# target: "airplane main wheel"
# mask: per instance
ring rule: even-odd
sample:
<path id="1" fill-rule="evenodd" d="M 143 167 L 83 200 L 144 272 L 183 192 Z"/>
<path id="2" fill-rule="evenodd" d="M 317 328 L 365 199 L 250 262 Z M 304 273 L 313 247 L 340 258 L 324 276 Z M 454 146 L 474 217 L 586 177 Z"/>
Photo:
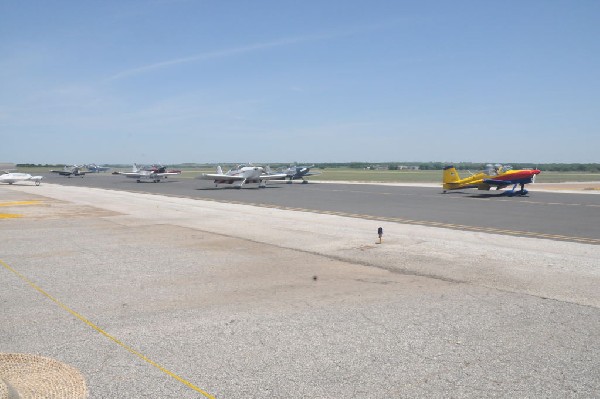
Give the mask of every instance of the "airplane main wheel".
<path id="1" fill-rule="evenodd" d="M 302 184 L 308 184 L 308 181 L 304 180 L 303 179 Z"/>
<path id="2" fill-rule="evenodd" d="M 37 180 L 35 183 L 36 186 L 39 186 L 40 184 L 39 180 L 38 182 Z"/>

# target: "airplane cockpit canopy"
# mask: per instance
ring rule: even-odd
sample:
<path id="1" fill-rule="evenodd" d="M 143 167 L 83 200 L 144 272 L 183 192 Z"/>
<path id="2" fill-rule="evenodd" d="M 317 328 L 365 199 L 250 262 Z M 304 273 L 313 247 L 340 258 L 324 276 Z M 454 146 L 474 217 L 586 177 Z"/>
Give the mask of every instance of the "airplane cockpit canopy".
<path id="1" fill-rule="evenodd" d="M 512 169 L 512 166 L 508 165 L 503 165 L 499 163 L 495 163 L 497 164 L 486 164 L 484 171 L 487 175 L 491 176 L 495 176 L 501 173 L 503 173 L 507 171 Z"/>
<path id="2" fill-rule="evenodd" d="M 495 176 L 497 173 L 495 166 L 495 165 L 490 164 L 486 164 L 485 168 L 484 169 L 484 173 L 489 176 Z"/>

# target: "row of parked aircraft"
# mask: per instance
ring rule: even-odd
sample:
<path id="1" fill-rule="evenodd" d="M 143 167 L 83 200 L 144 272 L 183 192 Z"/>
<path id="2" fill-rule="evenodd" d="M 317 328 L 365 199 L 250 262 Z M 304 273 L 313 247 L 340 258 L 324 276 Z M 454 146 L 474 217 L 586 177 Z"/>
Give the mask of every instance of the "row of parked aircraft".
<path id="1" fill-rule="evenodd" d="M 195 178 L 202 180 L 210 180 L 214 182 L 217 187 L 221 184 L 230 184 L 239 189 L 246 184 L 258 183 L 260 187 L 265 187 L 267 182 L 271 180 L 288 180 L 289 183 L 296 179 L 301 179 L 303 183 L 307 183 L 305 177 L 320 174 L 317 172 L 310 172 L 311 166 L 297 166 L 295 165 L 277 172 L 272 172 L 269 166 L 265 167 L 248 164 L 242 164 L 224 173 L 221 166 L 217 166 L 216 173 L 205 173 Z M 135 163 L 131 172 L 122 172 L 116 171 L 112 174 L 122 175 L 134 179 L 138 182 L 145 180 L 151 181 L 156 183 L 173 175 L 177 175 L 182 172 L 178 170 L 167 170 L 164 166 L 140 169 Z"/>
<path id="2" fill-rule="evenodd" d="M 495 164 L 487 164 L 485 170 L 462 179 L 453 165 L 445 167 L 443 173 L 443 192 L 473 188 L 480 190 L 503 189 L 512 185 L 512 189 L 504 191 L 504 195 L 527 195 L 526 185 L 534 182 L 536 176 L 540 173 L 540 169 L 526 169 L 516 170 L 507 165 Z M 319 172 L 311 172 L 312 166 L 301 166 L 293 165 L 288 168 L 274 172 L 268 167 L 255 166 L 251 164 L 242 164 L 224 173 L 221 166 L 217 167 L 216 173 L 205 173 L 195 178 L 213 181 L 216 187 L 222 184 L 228 184 L 240 189 L 243 185 L 254 183 L 264 188 L 269 180 L 287 180 L 289 184 L 296 179 L 301 179 L 303 183 L 307 183 L 305 177 L 319 174 Z M 134 179 L 138 182 L 145 180 L 157 183 L 169 176 L 181 174 L 181 170 L 168 170 L 162 165 L 140 168 L 134 163 L 131 172 L 122 172 L 116 171 L 112 173 Z M 16 182 L 31 181 L 38 185 L 44 177 L 27 174 L 5 171 L 0 176 L 0 182 L 11 184 Z M 67 177 L 78 176 L 83 177 L 87 172 L 81 171 L 81 167 L 75 165 L 61 170 L 52 170 L 50 171 Z M 515 189 L 520 185 L 520 190 Z"/>

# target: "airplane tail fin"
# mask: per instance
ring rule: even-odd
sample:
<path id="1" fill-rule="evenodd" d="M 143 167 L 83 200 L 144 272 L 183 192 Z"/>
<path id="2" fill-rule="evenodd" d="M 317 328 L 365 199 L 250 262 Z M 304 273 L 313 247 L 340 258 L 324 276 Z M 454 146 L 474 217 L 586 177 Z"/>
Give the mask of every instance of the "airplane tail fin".
<path id="1" fill-rule="evenodd" d="M 448 166 L 444 167 L 443 172 L 443 183 L 445 184 L 458 182 L 460 179 L 460 177 L 457 171 L 453 165 Z"/>
<path id="2" fill-rule="evenodd" d="M 270 166 L 271 165 L 267 165 L 265 169 L 265 171 L 267 174 L 271 174 L 272 172 Z"/>
<path id="3" fill-rule="evenodd" d="M 132 172 L 139 172 L 137 171 L 139 170 L 137 165 L 135 162 L 132 167 Z"/>
<path id="4" fill-rule="evenodd" d="M 223 173 L 222 169 L 220 165 L 218 165 L 216 171 L 217 174 L 223 174 Z"/>

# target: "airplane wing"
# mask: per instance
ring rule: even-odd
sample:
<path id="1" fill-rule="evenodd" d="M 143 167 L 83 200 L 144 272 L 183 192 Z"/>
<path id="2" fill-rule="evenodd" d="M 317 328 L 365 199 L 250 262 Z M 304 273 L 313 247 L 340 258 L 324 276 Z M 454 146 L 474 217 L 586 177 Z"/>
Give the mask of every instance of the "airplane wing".
<path id="1" fill-rule="evenodd" d="M 163 172 L 161 173 L 156 173 L 152 175 L 163 177 L 162 176 L 178 175 L 182 173 L 178 172 Z"/>
<path id="2" fill-rule="evenodd" d="M 289 176 L 285 173 L 279 173 L 277 174 L 262 174 L 260 177 L 260 179 L 265 180 L 280 180 L 284 179 Z"/>
<path id="3" fill-rule="evenodd" d="M 115 175 L 123 175 L 127 177 L 136 178 L 138 178 L 142 176 L 140 173 L 134 172 L 122 172 L 116 171 L 112 173 Z"/>
<path id="4" fill-rule="evenodd" d="M 498 187 L 504 187 L 512 184 L 516 184 L 511 180 L 506 180 L 488 179 L 484 179 L 483 182 L 488 185 Z"/>
<path id="5" fill-rule="evenodd" d="M 246 179 L 245 177 L 241 176 L 230 175 L 222 174 L 208 174 L 204 173 L 199 176 L 196 177 L 196 179 L 205 180 L 210 180 L 229 181 L 233 182 L 234 181 L 241 181 Z"/>

